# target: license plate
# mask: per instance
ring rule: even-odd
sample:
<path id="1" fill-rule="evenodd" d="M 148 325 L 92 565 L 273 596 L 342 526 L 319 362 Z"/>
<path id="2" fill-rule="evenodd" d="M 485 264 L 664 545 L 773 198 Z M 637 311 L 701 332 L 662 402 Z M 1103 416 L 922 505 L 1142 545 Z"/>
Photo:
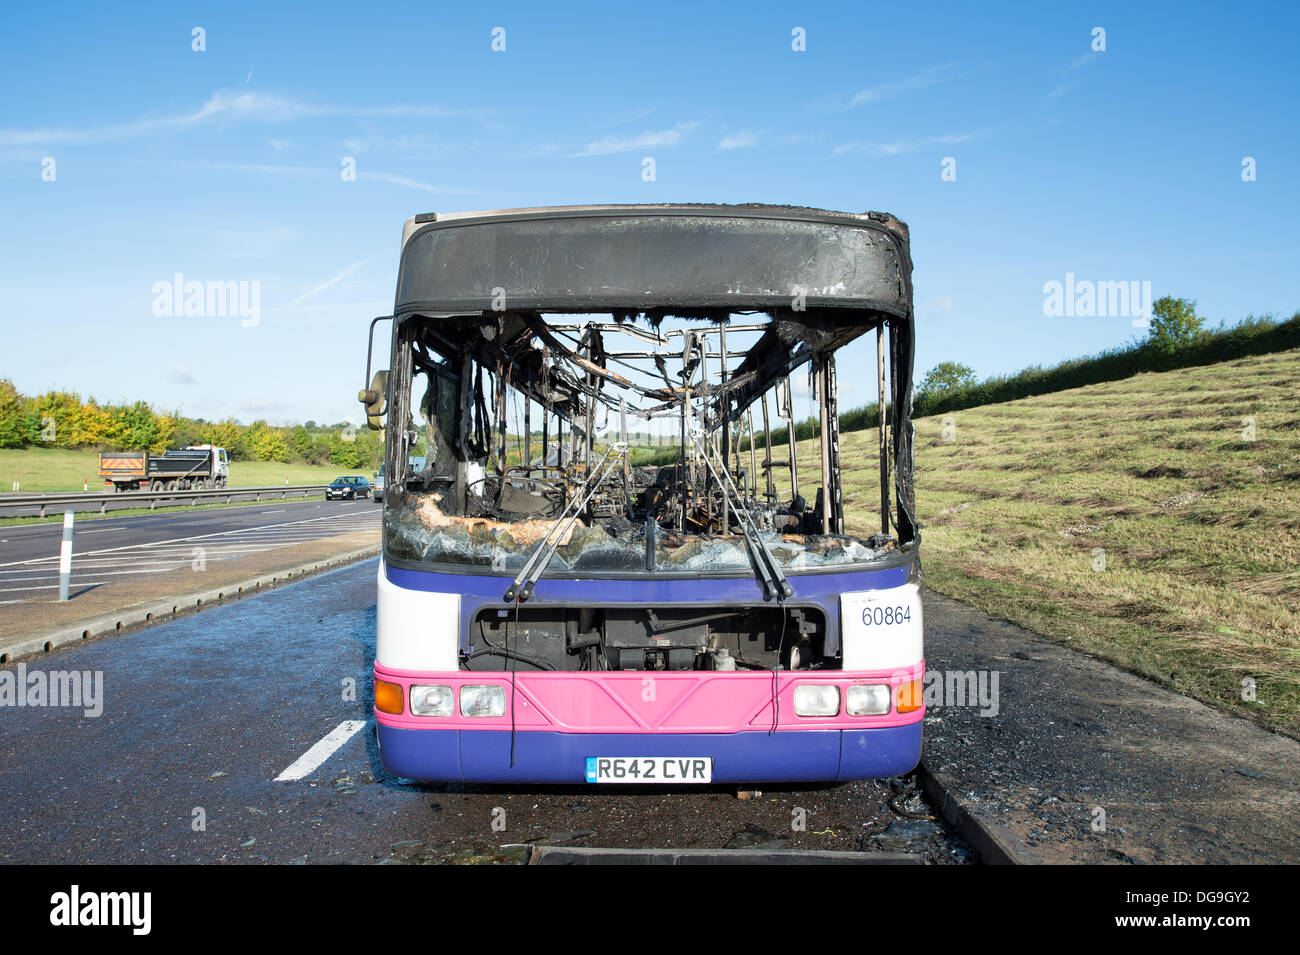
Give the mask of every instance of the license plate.
<path id="1" fill-rule="evenodd" d="M 703 757 L 659 757 L 587 757 L 586 762 L 586 781 L 590 783 L 611 783 L 630 784 L 634 783 L 707 784 L 712 780 L 712 759 Z"/>

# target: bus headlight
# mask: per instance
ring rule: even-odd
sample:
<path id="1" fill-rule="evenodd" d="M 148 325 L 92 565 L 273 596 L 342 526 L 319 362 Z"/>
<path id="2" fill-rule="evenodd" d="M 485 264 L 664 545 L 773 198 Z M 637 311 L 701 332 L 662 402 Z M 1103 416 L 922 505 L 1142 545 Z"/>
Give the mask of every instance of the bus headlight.
<path id="1" fill-rule="evenodd" d="M 805 684 L 796 687 L 793 695 L 795 714 L 802 717 L 834 716 L 838 714 L 840 703 L 840 689 L 833 685 Z"/>
<path id="2" fill-rule="evenodd" d="M 492 685 L 467 685 L 460 688 L 460 706 L 461 714 L 466 717 L 499 717 L 505 714 L 505 696 L 503 687 Z"/>
<path id="3" fill-rule="evenodd" d="M 451 686 L 439 685 L 413 685 L 410 690 L 410 711 L 416 716 L 438 717 L 452 716 L 453 711 L 453 694 Z"/>
<path id="4" fill-rule="evenodd" d="M 848 688 L 846 706 L 847 713 L 854 716 L 875 715 L 882 715 L 890 713 L 892 692 L 890 685 L 853 685 Z"/>

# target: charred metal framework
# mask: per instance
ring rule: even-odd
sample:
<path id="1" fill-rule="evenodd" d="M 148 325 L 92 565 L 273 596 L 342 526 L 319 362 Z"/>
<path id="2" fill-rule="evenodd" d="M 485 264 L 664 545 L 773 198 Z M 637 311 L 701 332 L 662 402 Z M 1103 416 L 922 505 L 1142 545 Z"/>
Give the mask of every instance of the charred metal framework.
<path id="1" fill-rule="evenodd" d="M 742 608 L 650 608 L 626 618 L 593 608 L 534 609 L 523 620 L 524 643 L 507 652 L 493 636 L 502 621 L 490 614 L 475 621 L 464 665 L 498 654 L 543 669 L 699 667 L 701 647 L 725 648 L 745 665 L 771 665 L 770 657 L 828 665 L 838 642 L 815 607 L 795 607 L 786 574 L 879 567 L 915 561 L 911 425 L 913 325 L 907 226 L 885 213 L 854 215 L 795 207 L 688 205 L 571 207 L 416 217 L 405 225 L 389 367 L 362 392 L 374 425 L 386 411 L 385 560 L 398 566 L 514 577 L 503 603 L 527 600 L 537 576 L 655 579 L 678 575 L 759 576 L 768 605 Z M 880 530 L 866 538 L 847 534 L 838 427 L 837 350 L 874 330 L 878 356 L 867 378 L 879 388 L 880 422 Z M 816 496 L 807 501 L 795 449 L 796 394 L 790 378 L 806 371 L 819 426 Z M 627 448 L 629 419 L 673 426 L 673 462 L 634 467 Z M 775 447 L 771 409 L 787 428 L 788 446 Z"/>

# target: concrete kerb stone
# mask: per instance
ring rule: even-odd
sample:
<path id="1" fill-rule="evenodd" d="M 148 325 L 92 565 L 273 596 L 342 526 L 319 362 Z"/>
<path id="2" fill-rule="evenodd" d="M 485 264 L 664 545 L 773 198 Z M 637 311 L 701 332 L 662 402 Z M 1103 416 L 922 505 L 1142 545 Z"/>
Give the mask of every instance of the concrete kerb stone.
<path id="1" fill-rule="evenodd" d="M 1018 836 L 1005 826 L 988 818 L 981 809 L 963 798 L 954 781 L 930 769 L 922 760 L 916 771 L 917 778 L 931 803 L 946 822 L 953 826 L 964 841 L 978 852 L 983 863 L 998 865 L 1040 864 L 1039 860 Z"/>
<path id="2" fill-rule="evenodd" d="M 922 855 L 903 853 L 883 853 L 824 850 L 709 849 L 615 849 L 588 847 L 539 846 L 532 848 L 528 864 L 535 865 L 839 865 L 887 864 L 894 865 L 920 865 L 925 861 Z"/>
<path id="3" fill-rule="evenodd" d="M 379 546 L 375 544 L 336 556 L 304 563 L 286 569 L 258 575 L 221 588 L 181 595 L 116 614 L 104 615 L 92 619 L 47 630 L 28 637 L 15 637 L 0 641 L 0 663 L 9 663 L 85 640 L 125 632 L 169 620 L 258 593 L 326 571 L 373 557 L 379 553 Z"/>

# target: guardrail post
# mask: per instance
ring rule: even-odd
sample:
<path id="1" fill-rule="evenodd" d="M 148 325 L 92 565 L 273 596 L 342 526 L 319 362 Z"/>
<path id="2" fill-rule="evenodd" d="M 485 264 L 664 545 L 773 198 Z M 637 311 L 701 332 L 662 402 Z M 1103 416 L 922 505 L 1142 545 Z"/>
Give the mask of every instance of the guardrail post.
<path id="1" fill-rule="evenodd" d="M 74 512 L 70 510 L 64 512 L 63 530 L 60 553 L 59 568 L 60 577 L 59 586 L 59 601 L 65 601 L 69 600 L 69 585 L 73 544 Z"/>

